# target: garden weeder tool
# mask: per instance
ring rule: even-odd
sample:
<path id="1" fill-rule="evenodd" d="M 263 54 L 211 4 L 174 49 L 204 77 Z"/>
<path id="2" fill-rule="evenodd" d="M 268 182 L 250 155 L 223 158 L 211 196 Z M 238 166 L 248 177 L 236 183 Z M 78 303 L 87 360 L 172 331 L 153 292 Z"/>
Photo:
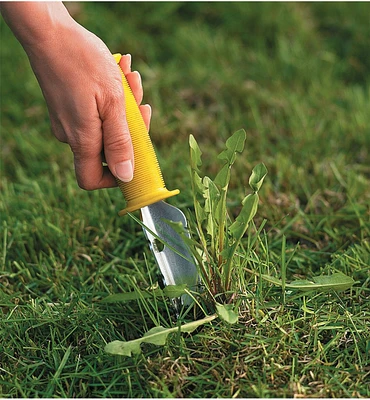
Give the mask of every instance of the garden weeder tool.
<path id="1" fill-rule="evenodd" d="M 119 216 L 140 209 L 144 228 L 143 229 L 156 260 L 163 278 L 163 285 L 176 285 L 187 284 L 188 288 L 195 290 L 198 282 L 198 273 L 192 257 L 182 237 L 166 221 L 181 223 L 184 231 L 189 236 L 186 230 L 187 224 L 185 216 L 179 209 L 168 204 L 164 200 L 178 194 L 179 190 L 168 191 L 165 186 L 157 158 L 148 132 L 135 99 L 124 74 L 121 70 L 123 89 L 124 87 L 126 116 L 133 144 L 135 164 L 133 180 L 127 183 L 118 180 L 118 184 L 127 202 L 126 208 L 119 212 Z M 181 304 L 188 305 L 193 301 L 189 295 L 181 295 Z M 114 54 L 117 65 L 121 58 L 121 54 Z"/>

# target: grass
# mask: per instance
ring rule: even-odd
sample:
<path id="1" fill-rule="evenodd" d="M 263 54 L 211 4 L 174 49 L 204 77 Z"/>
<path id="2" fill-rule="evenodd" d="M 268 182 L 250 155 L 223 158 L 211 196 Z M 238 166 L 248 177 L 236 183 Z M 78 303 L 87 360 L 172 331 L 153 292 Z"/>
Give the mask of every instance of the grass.
<path id="1" fill-rule="evenodd" d="M 112 51 L 133 54 L 133 67 L 142 73 L 146 101 L 154 107 L 151 132 L 168 188 L 179 188 L 182 192 L 171 203 L 191 211 L 188 138 L 193 133 L 203 150 L 203 169 L 212 178 L 218 170 L 213 162 L 231 133 L 243 127 L 247 133 L 246 149 L 235 165 L 230 185 L 228 209 L 237 216 L 252 167 L 262 161 L 270 171 L 260 192 L 260 203 L 254 224 L 245 237 L 246 248 L 256 238 L 247 268 L 288 281 L 341 271 L 357 280 L 355 286 L 346 292 L 310 293 L 298 296 L 246 273 L 244 281 L 245 306 L 237 324 L 231 326 L 215 321 L 190 335 L 172 334 L 163 348 L 143 345 L 143 353 L 132 358 L 110 356 L 103 351 L 107 341 L 137 339 L 156 324 L 172 325 L 165 301 L 104 304 L 99 301 L 108 295 L 149 286 L 156 278 L 156 269 L 140 228 L 129 218 L 116 217 L 124 202 L 118 189 L 84 192 L 75 183 L 71 151 L 51 137 L 44 100 L 21 47 L 1 20 L 1 145 L 0 386 L 1 397 L 370 397 L 370 295 L 369 291 L 370 239 L 370 133 L 368 123 L 370 97 L 369 74 L 369 4 L 365 3 L 167 3 L 69 3 L 72 14 L 86 27 L 101 37 Z M 265 223 L 258 237 L 255 232 Z"/>

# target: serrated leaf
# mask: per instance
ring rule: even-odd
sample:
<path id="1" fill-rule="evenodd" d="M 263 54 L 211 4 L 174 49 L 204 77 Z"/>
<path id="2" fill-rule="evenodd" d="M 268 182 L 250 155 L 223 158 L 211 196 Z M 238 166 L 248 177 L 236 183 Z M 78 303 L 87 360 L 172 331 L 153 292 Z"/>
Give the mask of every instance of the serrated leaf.
<path id="1" fill-rule="evenodd" d="M 139 341 L 135 341 L 127 342 L 115 340 L 107 344 L 104 349 L 107 353 L 115 355 L 120 355 L 125 356 L 132 357 L 132 354 L 140 354 L 141 350 L 140 346 L 141 342 Z"/>
<path id="2" fill-rule="evenodd" d="M 326 275 L 314 277 L 310 280 L 306 279 L 302 280 L 296 280 L 285 284 L 285 288 L 290 289 L 305 291 L 321 291 L 338 290 L 336 291 L 346 290 L 353 286 L 356 282 L 350 277 L 342 273 L 335 273 L 331 275 Z M 282 281 L 276 278 L 263 274 L 259 275 L 264 279 L 278 286 L 282 286 Z"/>
<path id="3" fill-rule="evenodd" d="M 193 169 L 192 170 L 192 181 L 193 189 L 195 189 L 196 193 L 198 193 L 201 195 L 203 195 L 205 190 L 202 180 L 198 173 Z"/>
<path id="4" fill-rule="evenodd" d="M 258 195 L 256 192 L 245 197 L 242 203 L 243 206 L 238 216 L 234 222 L 229 229 L 233 239 L 231 242 L 230 246 L 224 248 L 221 254 L 222 254 L 223 259 L 227 261 L 223 267 L 224 285 L 227 291 L 228 290 L 230 283 L 232 267 L 232 264 L 236 250 L 244 234 L 248 227 L 249 222 L 251 221 L 256 213 L 258 206 Z"/>
<path id="5" fill-rule="evenodd" d="M 175 298 L 180 297 L 184 294 L 186 294 L 187 284 L 182 284 L 180 285 L 168 285 L 163 289 L 163 293 L 166 297 L 171 298 Z"/>
<path id="6" fill-rule="evenodd" d="M 230 179 L 231 173 L 231 167 L 229 164 L 225 164 L 220 170 L 217 175 L 214 181 L 214 182 L 220 189 L 221 190 L 226 190 L 228 187 Z"/>
<path id="7" fill-rule="evenodd" d="M 258 192 L 260 189 L 263 183 L 263 181 L 268 172 L 266 166 L 262 163 L 260 163 L 253 168 L 252 173 L 249 179 L 249 184 L 252 189 L 254 192 Z"/>
<path id="8" fill-rule="evenodd" d="M 206 201 L 204 210 L 209 213 L 212 213 L 215 208 L 220 197 L 220 193 L 217 187 L 214 183 L 209 177 L 205 176 L 203 180 L 203 184 L 206 189 L 204 195 Z"/>
<path id="9" fill-rule="evenodd" d="M 231 168 L 236 158 L 236 153 L 240 153 L 243 151 L 246 138 L 246 134 L 244 130 L 239 130 L 232 135 L 226 142 L 226 149 L 219 154 L 218 158 L 227 162 L 225 164 L 221 169 L 215 178 L 214 182 L 219 188 L 226 191 L 230 180 L 230 174 Z"/>
<path id="10" fill-rule="evenodd" d="M 178 331 L 190 333 L 202 325 L 210 322 L 218 316 L 215 314 L 199 320 L 190 322 L 179 327 L 169 328 L 165 328 L 161 326 L 155 327 L 151 329 L 140 338 L 129 341 L 115 341 L 108 343 L 105 347 L 105 351 L 110 354 L 127 356 L 130 357 L 134 354 L 141 354 L 141 343 L 148 343 L 160 346 L 165 345 L 168 335 Z"/>
<path id="11" fill-rule="evenodd" d="M 256 192 L 252 194 L 250 194 L 244 198 L 242 204 L 243 206 L 238 216 L 234 222 L 230 227 L 230 231 L 233 237 L 238 240 L 242 237 L 247 228 L 250 221 L 252 220 L 256 213 L 258 208 L 258 200 L 259 198 Z"/>
<path id="12" fill-rule="evenodd" d="M 186 293 L 187 284 L 182 284 L 180 285 L 170 285 L 166 286 L 163 290 L 159 288 L 143 290 L 135 290 L 135 291 L 116 294 L 111 295 L 101 300 L 101 303 L 108 303 L 127 302 L 140 299 L 147 298 L 161 297 L 164 296 L 170 298 L 176 298 Z"/>
<path id="13" fill-rule="evenodd" d="M 218 157 L 219 159 L 227 161 L 229 164 L 233 164 L 235 160 L 236 154 L 237 152 L 240 153 L 243 151 L 246 138 L 246 133 L 244 129 L 241 129 L 232 134 L 227 140 L 226 143 L 226 149 L 222 152 L 220 153 Z"/>
<path id="14" fill-rule="evenodd" d="M 340 291 L 342 290 L 346 290 L 353 286 L 355 282 L 352 277 L 350 277 L 342 273 L 333 273 L 335 274 L 325 276 L 321 276 L 313 277 L 312 280 L 299 280 L 293 281 L 289 284 L 286 284 L 286 288 L 297 289 L 304 291 L 313 290 L 325 291 L 332 290 Z"/>
<path id="15" fill-rule="evenodd" d="M 198 167 L 202 165 L 201 157 L 202 153 L 194 136 L 190 134 L 189 139 L 190 154 L 191 168 L 196 171 L 199 172 L 199 171 Z"/>
<path id="16" fill-rule="evenodd" d="M 146 332 L 142 338 L 136 339 L 129 341 L 115 341 L 108 343 L 105 347 L 105 351 L 111 354 L 127 356 L 131 357 L 133 353 L 134 354 L 141 354 L 141 349 L 140 345 L 143 343 L 149 343 L 160 346 L 165 344 L 167 337 L 171 330 L 160 326 L 153 328 Z"/>
<path id="17" fill-rule="evenodd" d="M 194 208 L 196 213 L 197 219 L 199 224 L 202 224 L 204 220 L 205 221 L 207 217 L 207 213 L 205 212 L 203 207 L 201 205 L 197 199 L 194 199 Z"/>
<path id="18" fill-rule="evenodd" d="M 225 321 L 230 324 L 234 324 L 238 322 L 238 314 L 235 312 L 234 307 L 236 307 L 232 304 L 221 304 L 217 303 L 216 306 L 216 310 L 219 317 L 224 321 Z"/>
<path id="19" fill-rule="evenodd" d="M 158 327 L 154 327 L 144 334 L 143 338 L 143 342 L 150 343 L 158 346 L 162 346 L 165 345 L 167 337 L 170 332 L 167 331 L 169 330 L 161 326 L 156 326 Z"/>
<path id="20" fill-rule="evenodd" d="M 211 237 L 213 241 L 217 233 L 217 222 L 218 220 L 216 214 L 216 210 L 218 203 L 220 199 L 220 195 L 219 191 L 217 187 L 210 178 L 206 176 L 203 181 L 204 186 L 205 190 L 204 194 L 205 202 L 204 210 L 207 215 L 207 221 L 206 228 L 207 232 Z"/>

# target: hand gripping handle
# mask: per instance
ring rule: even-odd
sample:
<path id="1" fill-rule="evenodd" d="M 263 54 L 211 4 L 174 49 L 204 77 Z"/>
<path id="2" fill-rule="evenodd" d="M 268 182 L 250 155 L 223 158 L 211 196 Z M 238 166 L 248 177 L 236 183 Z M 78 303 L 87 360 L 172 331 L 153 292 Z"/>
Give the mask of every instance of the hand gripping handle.
<path id="1" fill-rule="evenodd" d="M 178 194 L 179 190 L 170 191 L 166 189 L 160 168 L 151 140 L 140 111 L 130 87 L 125 76 L 120 67 L 125 97 L 125 104 L 126 116 L 133 145 L 135 162 L 133 180 L 127 183 L 121 181 L 117 179 L 118 184 L 126 200 L 127 204 L 126 208 L 120 211 L 118 215 L 123 215 L 162 200 Z M 117 65 L 121 58 L 121 54 L 113 54 Z"/>

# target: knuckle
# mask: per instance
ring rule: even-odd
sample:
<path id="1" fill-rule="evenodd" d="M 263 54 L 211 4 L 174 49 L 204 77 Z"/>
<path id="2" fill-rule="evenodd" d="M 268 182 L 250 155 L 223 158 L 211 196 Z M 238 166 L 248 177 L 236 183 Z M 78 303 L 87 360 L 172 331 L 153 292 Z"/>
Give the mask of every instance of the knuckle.
<path id="1" fill-rule="evenodd" d="M 89 191 L 94 190 L 99 188 L 99 185 L 89 177 L 85 175 L 83 175 L 76 173 L 76 178 L 78 185 L 81 189 Z"/>
<path id="2" fill-rule="evenodd" d="M 82 182 L 78 180 L 77 179 L 78 185 L 79 187 L 84 190 L 89 191 L 95 190 L 99 188 L 98 187 L 97 185 L 93 185 L 89 183 Z"/>
<path id="3" fill-rule="evenodd" d="M 124 94 L 122 86 L 120 82 L 118 83 L 114 80 L 114 84 L 108 85 L 108 86 L 104 92 L 103 99 L 103 103 L 105 106 L 105 108 L 109 110 L 111 107 L 119 109 L 122 109 L 124 105 Z"/>
<path id="4" fill-rule="evenodd" d="M 119 151 L 123 149 L 125 149 L 129 146 L 131 146 L 131 138 L 129 134 L 117 134 L 115 135 L 111 135 L 107 137 L 105 137 L 104 142 L 104 147 L 106 150 L 113 151 Z"/>
<path id="5" fill-rule="evenodd" d="M 69 145 L 74 155 L 75 159 L 88 159 L 93 157 L 100 153 L 101 149 L 101 144 L 94 141 L 90 139 L 82 139 L 81 136 L 76 135 L 74 139 L 69 141 Z"/>

